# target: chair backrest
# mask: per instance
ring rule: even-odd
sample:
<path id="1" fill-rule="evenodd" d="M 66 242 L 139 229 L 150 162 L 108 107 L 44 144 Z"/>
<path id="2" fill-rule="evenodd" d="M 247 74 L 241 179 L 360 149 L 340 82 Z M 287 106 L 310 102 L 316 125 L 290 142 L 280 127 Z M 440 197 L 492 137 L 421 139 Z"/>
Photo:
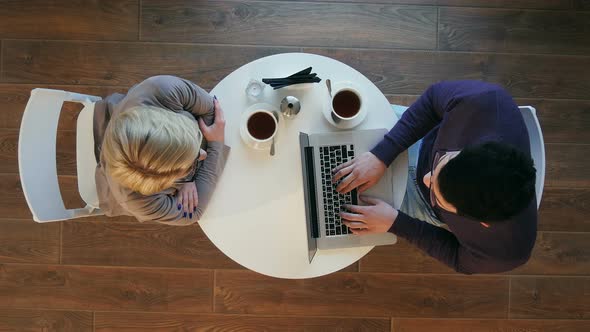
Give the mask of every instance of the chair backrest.
<path id="1" fill-rule="evenodd" d="M 537 201 L 537 207 L 539 207 L 542 197 L 545 175 L 545 152 L 543 134 L 538 120 L 536 114 L 536 110 L 531 106 L 520 106 L 519 108 L 523 117 L 529 136 L 531 153 L 534 164 L 537 171 L 536 176 L 535 190 Z"/>
<path id="2" fill-rule="evenodd" d="M 96 185 L 94 178 L 94 172 L 96 165 L 93 142 L 89 140 L 89 135 L 93 138 L 92 123 L 94 103 L 101 98 L 92 96 L 58 90 L 42 89 L 33 89 L 23 115 L 19 136 L 18 154 L 20 178 L 24 194 L 35 221 L 42 222 L 62 220 L 92 215 L 101 214 L 100 210 L 96 209 L 97 203 Z M 56 144 L 58 123 L 62 106 L 64 101 L 73 101 L 82 103 L 84 108 L 78 117 L 76 154 L 77 154 L 78 179 L 80 194 L 88 205 L 84 208 L 74 209 L 66 209 L 59 188 L 57 171 Z M 92 161 L 89 160 L 92 153 Z"/>

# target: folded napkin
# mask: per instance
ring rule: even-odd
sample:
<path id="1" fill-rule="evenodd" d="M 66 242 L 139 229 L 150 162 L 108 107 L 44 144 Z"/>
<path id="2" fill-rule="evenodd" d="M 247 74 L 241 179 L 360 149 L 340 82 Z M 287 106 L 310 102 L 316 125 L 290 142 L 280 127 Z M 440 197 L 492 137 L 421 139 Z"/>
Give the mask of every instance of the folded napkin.
<path id="1" fill-rule="evenodd" d="M 282 78 L 266 78 L 262 79 L 262 82 L 268 84 L 276 90 L 280 88 L 295 84 L 312 83 L 317 83 L 321 82 L 321 80 L 316 73 L 311 73 L 312 67 L 308 67 L 308 68 L 286 77 Z"/>

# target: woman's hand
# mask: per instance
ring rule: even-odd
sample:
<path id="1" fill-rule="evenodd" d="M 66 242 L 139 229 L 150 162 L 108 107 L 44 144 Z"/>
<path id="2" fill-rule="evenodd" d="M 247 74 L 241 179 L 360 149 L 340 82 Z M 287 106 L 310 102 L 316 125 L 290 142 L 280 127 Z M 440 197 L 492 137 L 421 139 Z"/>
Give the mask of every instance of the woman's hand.
<path id="1" fill-rule="evenodd" d="M 211 126 L 207 126 L 201 118 L 198 119 L 200 129 L 208 142 L 224 142 L 224 136 L 225 120 L 224 116 L 223 111 L 220 106 L 219 102 L 215 96 L 214 101 L 214 121 Z"/>
<path id="2" fill-rule="evenodd" d="M 183 184 L 176 194 L 177 200 L 177 209 L 179 210 L 184 209 L 183 217 L 187 218 L 187 214 L 190 220 L 193 216 L 193 212 L 195 212 L 198 204 L 198 195 L 195 183 L 193 182 L 188 182 Z"/>

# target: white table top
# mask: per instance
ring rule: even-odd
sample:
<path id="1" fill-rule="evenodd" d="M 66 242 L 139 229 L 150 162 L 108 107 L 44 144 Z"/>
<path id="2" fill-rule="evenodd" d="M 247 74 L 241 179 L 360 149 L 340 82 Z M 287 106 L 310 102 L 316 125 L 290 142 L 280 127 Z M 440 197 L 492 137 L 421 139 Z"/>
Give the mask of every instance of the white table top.
<path id="1" fill-rule="evenodd" d="M 339 130 L 330 125 L 323 115 L 321 110 L 330 101 L 324 79 L 330 78 L 333 84 L 344 81 L 351 81 L 360 89 L 369 113 L 362 124 L 354 129 L 390 128 L 398 121 L 386 98 L 375 85 L 359 72 L 345 64 L 323 56 L 301 53 L 287 53 L 265 57 L 244 65 L 223 79 L 210 93 L 218 96 L 226 118 L 226 144 L 231 147 L 230 155 L 213 197 L 200 222 L 202 229 L 209 238 L 224 254 L 245 267 L 262 274 L 283 278 L 310 278 L 335 272 L 355 262 L 369 252 L 374 247 L 363 247 L 332 250 L 319 250 L 311 264 L 308 260 L 306 226 L 298 132 L 315 133 Z M 274 90 L 269 86 L 265 87 L 261 101 L 279 107 L 280 101 L 287 95 L 295 96 L 301 101 L 302 111 L 292 119 L 281 117 L 274 158 L 270 156 L 268 151 L 252 150 L 242 141 L 239 131 L 241 113 L 257 101 L 249 100 L 244 91 L 250 79 L 257 79 L 287 76 L 310 66 L 323 82 L 314 84 L 306 88 L 297 87 Z M 394 173 L 394 207 L 400 207 L 406 189 L 407 173 L 407 153 L 402 153 L 390 167 Z"/>

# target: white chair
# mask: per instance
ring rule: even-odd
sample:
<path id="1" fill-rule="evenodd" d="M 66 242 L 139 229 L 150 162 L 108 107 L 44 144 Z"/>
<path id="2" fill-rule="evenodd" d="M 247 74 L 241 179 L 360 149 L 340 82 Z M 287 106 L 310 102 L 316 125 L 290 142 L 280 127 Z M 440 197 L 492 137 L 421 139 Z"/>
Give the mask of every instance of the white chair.
<path id="1" fill-rule="evenodd" d="M 33 89 L 23 115 L 19 136 L 18 154 L 20 178 L 25 198 L 36 222 L 48 222 L 102 214 L 99 208 L 95 177 L 96 160 L 94 154 L 93 120 L 94 106 L 99 97 L 57 90 L 43 89 Z M 56 143 L 58 123 L 62 106 L 64 101 L 80 102 L 84 107 L 77 118 L 76 139 L 76 153 L 78 188 L 81 197 L 87 205 L 83 208 L 71 209 L 66 209 L 60 192 L 58 181 L 56 155 Z"/>
<path id="2" fill-rule="evenodd" d="M 541 201 L 544 185 L 546 163 L 545 165 L 545 154 L 543 134 L 538 120 L 536 114 L 536 110 L 531 106 L 520 106 L 519 109 L 520 109 L 529 135 L 531 155 L 536 169 L 537 170 L 536 177 L 535 189 L 537 201 L 537 207 L 539 207 Z"/>

